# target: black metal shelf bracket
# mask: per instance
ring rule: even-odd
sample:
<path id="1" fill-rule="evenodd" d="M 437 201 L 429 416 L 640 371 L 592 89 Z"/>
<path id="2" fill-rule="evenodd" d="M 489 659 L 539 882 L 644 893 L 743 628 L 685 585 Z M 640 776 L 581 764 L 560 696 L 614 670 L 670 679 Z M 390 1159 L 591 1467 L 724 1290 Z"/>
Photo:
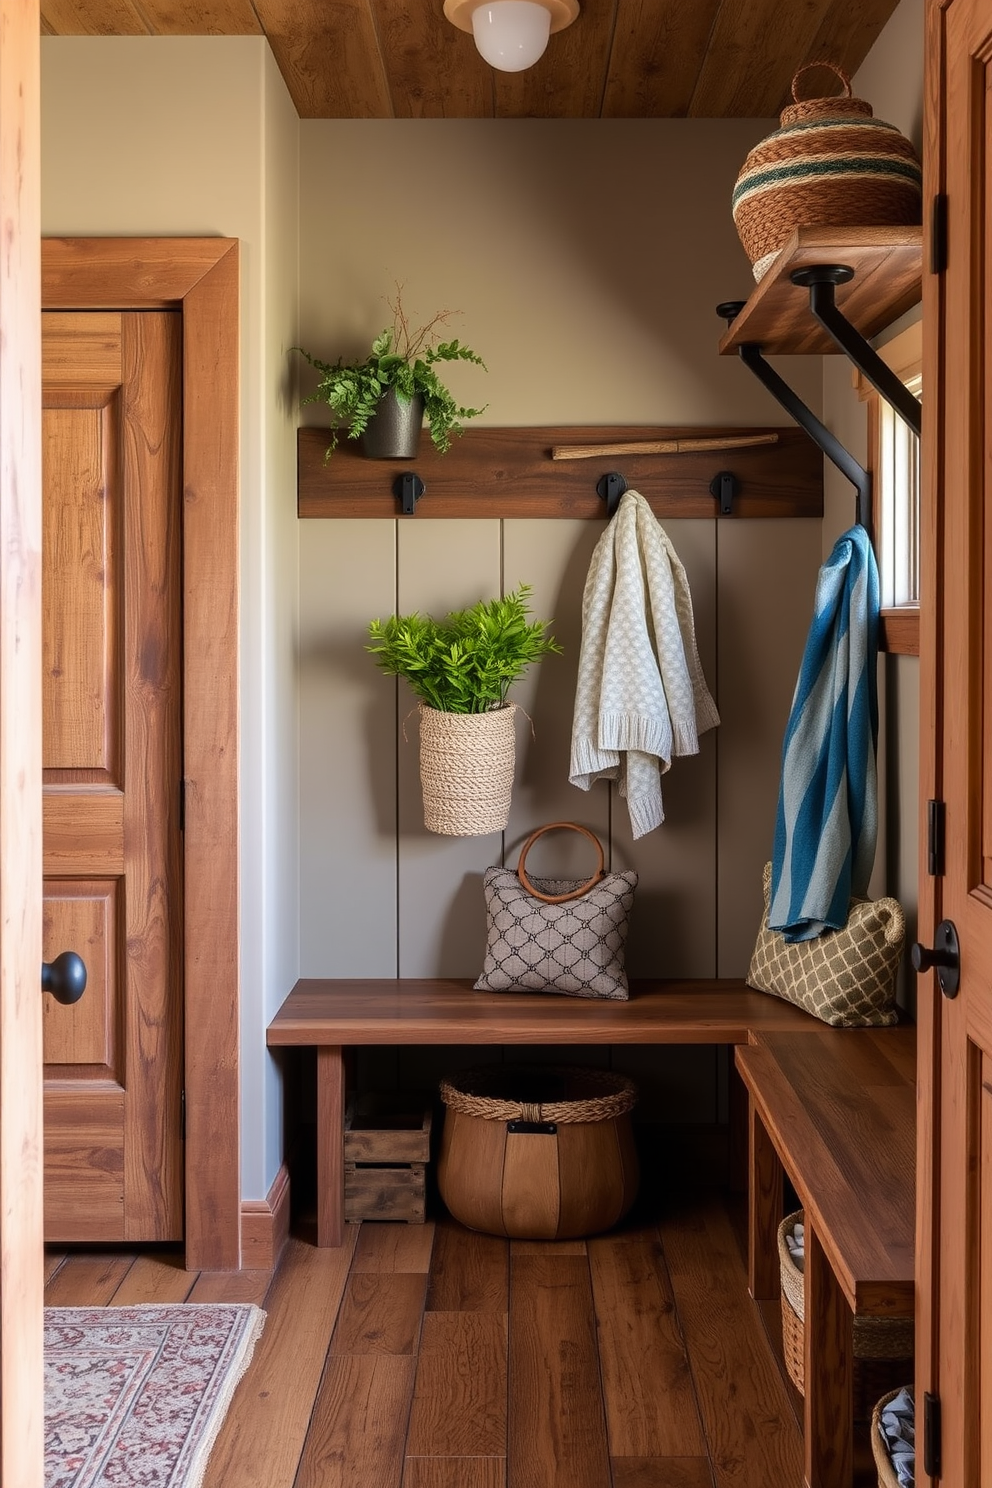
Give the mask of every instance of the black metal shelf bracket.
<path id="1" fill-rule="evenodd" d="M 765 359 L 759 344 L 743 343 L 738 348 L 739 357 L 776 400 L 852 484 L 857 494 L 857 522 L 872 533 L 872 490 L 871 475 L 851 454 Z M 730 325 L 744 307 L 745 301 L 721 302 L 716 312 Z"/>
<path id="2" fill-rule="evenodd" d="M 813 316 L 855 366 L 907 424 L 918 438 L 921 431 L 921 404 L 857 329 L 837 307 L 835 297 L 836 285 L 848 282 L 855 275 L 850 266 L 825 264 L 796 269 L 790 276 L 795 285 L 808 288 L 810 309 Z"/>

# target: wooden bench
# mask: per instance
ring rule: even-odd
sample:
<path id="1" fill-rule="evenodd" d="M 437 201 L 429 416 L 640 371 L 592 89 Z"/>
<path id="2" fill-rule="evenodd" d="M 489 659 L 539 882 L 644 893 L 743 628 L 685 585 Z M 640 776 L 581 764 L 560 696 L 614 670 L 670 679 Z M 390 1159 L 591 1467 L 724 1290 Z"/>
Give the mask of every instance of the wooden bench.
<path id="1" fill-rule="evenodd" d="M 365 980 L 299 980 L 267 1029 L 269 1047 L 311 1046 L 317 1049 L 317 1159 L 318 1245 L 339 1246 L 343 1239 L 343 1193 L 344 1051 L 369 1045 L 456 1045 L 744 1044 L 756 1032 L 815 1030 L 820 1024 L 790 1005 L 748 988 L 743 981 L 633 982 L 630 1002 L 601 1001 L 550 995 L 474 992 L 470 980 L 425 979 Z"/>
<path id="2" fill-rule="evenodd" d="M 751 1045 L 737 1048 L 735 1059 L 749 1096 L 749 1286 L 755 1300 L 778 1298 L 780 1286 L 776 1231 L 783 1214 L 783 1171 L 788 1175 L 805 1212 L 804 1310 L 805 1314 L 805 1480 L 810 1488 L 850 1488 L 853 1472 L 852 1313 L 912 1317 L 914 1309 L 915 1135 L 915 1028 L 840 1030 L 816 1025 L 803 1033 L 755 1031 Z"/>

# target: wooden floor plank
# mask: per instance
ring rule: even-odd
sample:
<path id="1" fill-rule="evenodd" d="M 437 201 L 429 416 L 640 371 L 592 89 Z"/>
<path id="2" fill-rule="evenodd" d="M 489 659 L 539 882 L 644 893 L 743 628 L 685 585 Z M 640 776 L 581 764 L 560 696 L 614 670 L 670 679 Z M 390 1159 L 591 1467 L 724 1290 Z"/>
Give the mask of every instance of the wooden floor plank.
<path id="1" fill-rule="evenodd" d="M 691 1458 L 623 1458 L 613 1457 L 611 1461 L 614 1488 L 712 1488 L 713 1478 L 709 1460 L 705 1457 Z"/>
<path id="2" fill-rule="evenodd" d="M 273 1272 L 254 1269 L 235 1273 L 225 1272 L 201 1272 L 192 1289 L 187 1300 L 198 1303 L 234 1303 L 239 1302 L 254 1303 L 260 1306 L 264 1304 L 273 1281 Z"/>
<path id="3" fill-rule="evenodd" d="M 425 1273 L 364 1272 L 350 1275 L 330 1348 L 331 1356 L 377 1353 L 392 1355 L 413 1355 L 417 1349 L 426 1290 Z"/>
<path id="4" fill-rule="evenodd" d="M 578 1256 L 586 1256 L 586 1242 L 582 1239 L 570 1239 L 568 1240 L 514 1240 L 510 1242 L 511 1255 L 542 1254 L 547 1255 L 552 1254 Z"/>
<path id="5" fill-rule="evenodd" d="M 364 1272 L 427 1272 L 430 1268 L 435 1226 L 433 1222 L 417 1225 L 366 1222 L 362 1224 L 352 1269 L 353 1273 Z"/>
<path id="6" fill-rule="evenodd" d="M 318 1248 L 290 1238 L 283 1252 L 281 1264 L 265 1302 L 267 1320 L 247 1373 L 240 1384 L 236 1404 L 224 1422 L 207 1467 L 202 1488 L 292 1488 L 303 1449 L 327 1351 L 347 1277 L 357 1236 L 349 1230 L 340 1248 Z"/>
<path id="7" fill-rule="evenodd" d="M 659 1229 L 688 1353 L 717 1488 L 768 1488 L 769 1484 L 801 1483 L 803 1467 L 802 1442 L 780 1373 L 767 1345 L 760 1319 L 747 1295 L 745 1273 L 729 1218 L 718 1199 L 696 1192 L 671 1201 L 671 1213 L 660 1220 Z"/>
<path id="8" fill-rule="evenodd" d="M 588 1263 L 583 1257 L 553 1255 L 518 1255 L 511 1259 L 509 1329 L 508 1479 L 513 1488 L 608 1488 L 610 1481 L 605 1420 L 600 1386 L 593 1305 Z"/>
<path id="9" fill-rule="evenodd" d="M 471 1231 L 446 1217 L 437 1221 L 426 1306 L 428 1311 L 485 1311 L 505 1314 L 507 1310 L 509 1241 Z"/>
<path id="10" fill-rule="evenodd" d="M 45 1289 L 45 1306 L 74 1306 L 97 1307 L 106 1306 L 124 1279 L 134 1260 L 134 1255 L 109 1252 L 80 1252 L 69 1255 Z"/>
<path id="11" fill-rule="evenodd" d="M 411 1417 L 406 1450 L 412 1457 L 503 1458 L 506 1452 L 507 1369 L 507 1318 L 496 1313 L 435 1311 L 424 1315 Z"/>
<path id="12" fill-rule="evenodd" d="M 56 1251 L 46 1248 L 44 1258 L 44 1265 L 43 1274 L 45 1287 L 49 1284 L 56 1272 L 66 1259 L 66 1251 Z"/>
<path id="13" fill-rule="evenodd" d="M 198 1278 L 198 1273 L 185 1271 L 182 1254 L 164 1254 L 146 1253 L 137 1257 L 111 1299 L 111 1306 L 147 1305 L 151 1304 L 164 1305 L 181 1303 L 186 1300 Z"/>
<path id="14" fill-rule="evenodd" d="M 679 1328 L 661 1246 L 659 1240 L 628 1241 L 602 1237 L 588 1243 L 610 1451 L 619 1458 L 694 1458 L 704 1456 L 706 1450 L 684 1343 Z"/>
<path id="15" fill-rule="evenodd" d="M 438 1457 L 407 1457 L 401 1488 L 506 1488 L 506 1459 L 501 1457 L 442 1458 Z"/>
<path id="16" fill-rule="evenodd" d="M 403 1470 L 403 1452 L 413 1388 L 415 1365 L 414 1357 L 371 1353 L 329 1358 L 318 1396 L 294 1488 L 400 1488 Z"/>

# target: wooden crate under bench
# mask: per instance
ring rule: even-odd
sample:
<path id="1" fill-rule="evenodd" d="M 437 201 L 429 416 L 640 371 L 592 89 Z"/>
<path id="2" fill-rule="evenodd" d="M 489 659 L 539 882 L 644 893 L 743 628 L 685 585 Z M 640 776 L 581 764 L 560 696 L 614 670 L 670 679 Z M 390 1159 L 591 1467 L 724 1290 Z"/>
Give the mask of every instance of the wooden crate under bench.
<path id="1" fill-rule="evenodd" d="M 426 1165 L 429 1160 L 432 1110 L 428 1101 L 405 1095 L 366 1094 L 352 1098 L 347 1107 L 344 1128 L 344 1202 L 346 1223 L 368 1220 L 425 1223 Z"/>

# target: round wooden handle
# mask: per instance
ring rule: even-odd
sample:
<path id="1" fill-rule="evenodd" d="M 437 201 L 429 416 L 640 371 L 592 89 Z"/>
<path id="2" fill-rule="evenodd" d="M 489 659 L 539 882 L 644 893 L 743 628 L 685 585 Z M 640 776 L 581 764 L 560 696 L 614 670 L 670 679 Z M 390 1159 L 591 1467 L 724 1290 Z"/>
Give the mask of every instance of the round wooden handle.
<path id="1" fill-rule="evenodd" d="M 584 896 L 604 877 L 605 860 L 603 847 L 598 838 L 590 829 L 573 822 L 564 821 L 548 824 L 537 829 L 527 838 L 520 850 L 517 868 L 517 874 L 526 891 L 535 898 L 546 903 L 561 903 Z M 537 890 L 525 872 L 526 857 L 534 843 L 546 833 L 560 829 L 572 830 L 585 836 L 595 845 L 598 857 L 597 867 L 593 875 L 578 888 L 559 895 L 550 895 Z"/>
<path id="2" fill-rule="evenodd" d="M 825 68 L 832 71 L 841 80 L 844 90 L 843 97 L 852 97 L 852 91 L 850 79 L 841 67 L 826 59 L 806 64 L 795 73 L 792 83 L 792 95 L 794 102 L 798 103 L 806 100 L 801 100 L 797 91 L 797 83 L 804 74 L 815 69 Z"/>

